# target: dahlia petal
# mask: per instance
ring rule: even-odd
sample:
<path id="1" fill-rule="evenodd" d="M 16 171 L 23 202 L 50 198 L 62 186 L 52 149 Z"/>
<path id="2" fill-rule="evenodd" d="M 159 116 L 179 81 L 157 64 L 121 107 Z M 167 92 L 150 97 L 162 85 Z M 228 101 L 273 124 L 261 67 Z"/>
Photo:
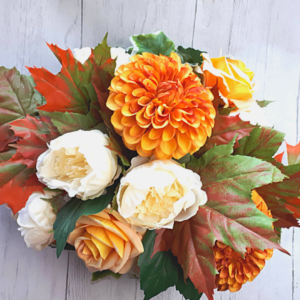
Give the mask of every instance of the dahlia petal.
<path id="1" fill-rule="evenodd" d="M 152 128 L 149 133 L 149 138 L 153 140 L 155 140 L 162 136 L 164 129 L 158 129 Z"/>
<path id="2" fill-rule="evenodd" d="M 166 142 L 172 139 L 174 136 L 176 132 L 176 129 L 170 125 L 167 125 L 164 129 L 163 131 L 162 140 Z"/>
<path id="3" fill-rule="evenodd" d="M 121 124 L 127 127 L 131 127 L 135 125 L 136 125 L 136 117 L 134 116 L 127 117 L 122 115 L 121 113 L 122 118 L 121 119 Z"/>
<path id="4" fill-rule="evenodd" d="M 136 146 L 136 150 L 140 156 L 145 157 L 150 157 L 152 155 L 152 151 L 150 150 L 151 151 L 147 151 L 141 147 L 141 143 L 138 143 L 137 148 Z"/>
<path id="5" fill-rule="evenodd" d="M 188 136 L 187 134 L 183 134 L 179 132 L 177 135 L 177 141 L 180 148 L 181 148 L 183 152 L 188 153 L 190 151 L 191 145 L 191 141 Z"/>
<path id="6" fill-rule="evenodd" d="M 166 154 L 168 155 L 172 155 L 172 154 L 175 150 L 177 147 L 177 143 L 175 139 L 176 138 L 172 138 L 170 141 L 166 142 L 165 142 L 162 140 L 159 145 L 160 145 L 161 150 Z"/>
<path id="7" fill-rule="evenodd" d="M 154 149 L 159 145 L 160 141 L 159 139 L 155 140 L 150 139 L 149 137 L 149 133 L 145 133 L 147 134 L 143 135 L 141 142 L 141 147 L 144 149 L 150 151 L 148 150 L 152 150 Z"/>
<path id="8" fill-rule="evenodd" d="M 131 128 L 125 127 L 123 131 L 123 137 L 125 141 L 129 144 L 137 144 L 141 139 L 141 137 L 134 137 L 130 135 L 130 129 Z"/>
<path id="9" fill-rule="evenodd" d="M 122 114 L 120 109 L 118 110 L 116 110 L 113 114 L 111 118 L 111 122 L 115 129 L 119 131 L 121 131 L 125 128 L 124 127 L 121 122 L 122 118 L 123 118 L 123 114 Z"/>
<path id="10" fill-rule="evenodd" d="M 108 98 L 106 104 L 109 109 L 113 111 L 119 110 L 122 107 L 120 106 L 115 102 L 115 97 L 119 94 L 115 93 L 111 93 Z"/>

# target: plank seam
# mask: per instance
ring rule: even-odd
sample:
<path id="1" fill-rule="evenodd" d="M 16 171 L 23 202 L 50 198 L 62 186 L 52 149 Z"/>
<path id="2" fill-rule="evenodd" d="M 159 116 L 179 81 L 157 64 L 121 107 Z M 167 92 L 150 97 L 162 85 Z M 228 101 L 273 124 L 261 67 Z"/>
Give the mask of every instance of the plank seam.
<path id="1" fill-rule="evenodd" d="M 80 44 L 81 49 L 83 45 L 83 0 L 81 0 L 81 29 Z"/>
<path id="2" fill-rule="evenodd" d="M 195 6 L 194 21 L 193 27 L 192 42 L 192 48 L 194 44 L 195 29 L 196 25 L 197 11 L 198 7 L 197 6 L 197 0 L 195 0 Z"/>
<path id="3" fill-rule="evenodd" d="M 65 300 L 69 299 L 68 298 L 68 289 L 69 273 L 69 262 L 70 254 L 68 250 L 68 254 L 67 267 L 66 282 L 65 296 Z"/>

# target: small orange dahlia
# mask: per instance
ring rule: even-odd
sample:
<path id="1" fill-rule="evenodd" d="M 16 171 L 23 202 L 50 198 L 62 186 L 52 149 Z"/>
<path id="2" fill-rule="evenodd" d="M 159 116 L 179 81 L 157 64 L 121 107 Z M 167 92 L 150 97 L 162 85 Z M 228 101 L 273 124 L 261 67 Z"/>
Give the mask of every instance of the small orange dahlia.
<path id="1" fill-rule="evenodd" d="M 107 101 L 107 107 L 114 112 L 112 116 L 111 121 L 117 133 L 121 135 L 126 148 L 137 151 L 140 156 L 148 157 L 154 155 L 159 159 L 180 158 L 188 153 L 192 154 L 200 148 L 211 134 L 212 128 L 214 126 L 215 110 L 212 103 L 213 97 L 211 92 L 202 86 L 200 80 L 188 64 L 183 65 L 177 53 L 171 53 L 170 57 L 148 53 L 131 57 L 131 63 L 119 67 L 111 83 L 109 97 Z"/>
<path id="2" fill-rule="evenodd" d="M 269 260 L 273 254 L 273 250 L 271 249 L 262 250 L 246 248 L 245 259 L 237 252 L 228 246 L 217 240 L 213 249 L 214 251 L 218 273 L 215 278 L 218 291 L 230 290 L 230 292 L 238 292 L 244 283 L 253 281 L 260 272 L 265 267 L 265 260 Z M 271 213 L 262 197 L 254 190 L 252 193 L 252 199 L 256 205 L 256 207 L 266 215 L 272 217 Z"/>

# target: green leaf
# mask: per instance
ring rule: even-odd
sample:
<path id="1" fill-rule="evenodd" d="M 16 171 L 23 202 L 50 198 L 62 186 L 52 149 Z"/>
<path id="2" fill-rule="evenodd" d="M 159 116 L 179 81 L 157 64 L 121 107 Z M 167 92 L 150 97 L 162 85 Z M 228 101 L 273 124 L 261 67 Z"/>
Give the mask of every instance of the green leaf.
<path id="1" fill-rule="evenodd" d="M 262 108 L 266 107 L 271 103 L 275 101 L 261 100 L 263 101 L 257 101 L 257 104 Z"/>
<path id="2" fill-rule="evenodd" d="M 20 72 L 16 68 L 8 69 L 0 66 L 0 100 L 0 113 L 1 111 L 0 125 L 7 123 L 19 118 L 24 117 L 29 114 L 30 115 L 34 113 L 36 109 L 37 103 L 36 95 L 33 87 L 28 77 L 24 75 L 20 75 Z"/>
<path id="3" fill-rule="evenodd" d="M 180 164 L 183 165 L 187 163 L 191 160 L 191 156 L 189 153 L 185 155 L 185 156 L 178 160 L 174 159 Z"/>
<path id="4" fill-rule="evenodd" d="M 92 280 L 90 281 L 96 281 L 100 279 L 102 279 L 108 276 L 112 276 L 117 279 L 119 279 L 121 276 L 121 274 L 115 273 L 109 270 L 105 270 L 103 271 L 98 271 L 93 273 L 92 276 Z"/>
<path id="5" fill-rule="evenodd" d="M 108 72 L 113 78 L 116 65 L 116 64 L 115 60 L 111 58 L 110 48 L 107 44 L 107 39 L 108 33 L 107 33 L 100 44 L 99 44 L 93 49 L 92 53 L 93 59 L 97 66 L 101 66 L 102 69 L 106 72 Z M 108 87 L 110 83 L 111 82 L 109 82 Z"/>
<path id="6" fill-rule="evenodd" d="M 220 107 L 219 106 L 218 111 L 220 115 L 229 116 L 231 112 L 232 111 L 236 108 L 234 107 L 223 108 L 225 107 L 222 108 Z"/>
<path id="7" fill-rule="evenodd" d="M 178 264 L 179 268 L 178 277 L 178 281 L 176 285 L 176 290 L 178 290 L 184 297 L 187 300 L 187 299 L 192 300 L 198 300 L 201 298 L 202 294 L 202 293 L 199 294 L 198 290 L 197 290 L 192 282 L 188 277 L 186 280 L 186 282 L 185 282 L 182 268 Z"/>
<path id="8" fill-rule="evenodd" d="M 244 137 L 239 141 L 240 147 L 236 148 L 234 154 L 249 156 L 259 158 L 270 162 L 284 140 L 285 134 L 270 128 L 264 127 L 257 127 L 252 130 L 249 136 Z"/>
<path id="9" fill-rule="evenodd" d="M 116 154 L 117 154 L 121 161 L 124 167 L 125 166 L 130 166 L 130 163 L 126 156 L 122 153 L 122 149 L 117 141 L 114 137 L 114 136 L 110 134 L 110 138 L 109 145 L 105 146 L 109 149 Z"/>
<path id="10" fill-rule="evenodd" d="M 200 66 L 202 65 L 203 59 L 201 54 L 204 53 L 206 53 L 206 51 L 203 51 L 197 50 L 193 48 L 186 48 L 186 49 L 181 46 L 179 46 L 176 51 L 180 56 L 182 61 L 182 63 L 188 63 L 193 66 L 196 66 L 197 64 Z"/>
<path id="11" fill-rule="evenodd" d="M 5 152 L 1 152 L 0 155 L 0 163 L 10 160 L 12 156 L 16 153 L 16 150 L 15 149 L 11 149 Z"/>
<path id="12" fill-rule="evenodd" d="M 117 185 L 116 181 L 115 184 L 107 188 L 107 193 L 97 198 L 85 201 L 83 201 L 77 198 L 73 198 L 58 212 L 56 220 L 53 227 L 54 231 L 54 237 L 56 241 L 57 245 L 57 258 L 61 255 L 65 245 L 68 237 L 70 233 L 74 230 L 76 222 L 81 216 L 86 216 L 95 214 L 100 212 L 107 207 L 107 206 L 113 198 L 114 192 Z"/>
<path id="13" fill-rule="evenodd" d="M 60 134 L 64 134 L 70 132 L 80 130 L 86 130 L 94 128 L 98 123 L 91 113 L 86 114 L 88 115 L 83 115 L 78 113 L 66 112 L 65 113 L 61 112 L 50 112 L 40 111 L 40 115 L 44 116 L 48 116 L 51 120 L 51 121 L 57 128 Z"/>
<path id="14" fill-rule="evenodd" d="M 169 56 L 171 52 L 175 51 L 175 45 L 162 31 L 158 31 L 158 32 L 150 34 L 143 34 L 132 36 L 130 38 L 134 48 L 133 49 L 133 53 L 138 54 L 142 54 L 140 53 L 147 52 L 152 53 L 156 55 L 162 54 L 163 55 Z"/>
<path id="15" fill-rule="evenodd" d="M 166 252 L 158 252 L 151 258 L 152 253 L 156 235 L 155 231 L 148 230 L 146 234 L 143 239 L 143 244 L 145 252 L 140 255 L 138 262 L 138 266 L 140 266 L 140 277 L 141 289 L 143 290 L 145 295 L 144 300 L 148 300 L 169 288 L 170 287 L 175 285 L 178 281 L 178 272 L 177 261 L 175 257 L 170 253 Z"/>

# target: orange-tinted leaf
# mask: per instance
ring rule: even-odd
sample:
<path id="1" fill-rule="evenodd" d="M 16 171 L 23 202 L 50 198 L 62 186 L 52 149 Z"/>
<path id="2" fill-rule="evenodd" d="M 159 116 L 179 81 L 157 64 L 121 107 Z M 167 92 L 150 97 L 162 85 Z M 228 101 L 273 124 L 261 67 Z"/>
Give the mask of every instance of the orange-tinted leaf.
<path id="1" fill-rule="evenodd" d="M 15 215 L 20 209 L 24 207 L 30 195 L 34 192 L 43 192 L 44 185 L 37 180 L 34 169 L 29 169 L 25 167 L 21 172 L 20 172 L 12 179 L 2 186 L 0 186 L 0 191 L 1 195 L 0 200 L 0 205 L 4 204 L 6 203 L 12 210 Z"/>
<path id="2" fill-rule="evenodd" d="M 17 149 L 17 154 L 11 159 L 15 161 L 16 155 L 21 155 L 25 159 L 31 160 L 35 162 L 40 154 L 44 153 L 48 148 L 46 144 L 60 135 L 57 129 L 52 123 L 48 117 L 44 116 L 39 120 L 33 117 L 28 116 L 25 118 L 16 120 L 11 123 L 12 127 L 11 127 L 15 134 L 17 136 L 21 138 L 17 143 L 11 146 Z"/>
<path id="3" fill-rule="evenodd" d="M 284 152 L 283 152 L 279 154 L 274 157 L 274 158 L 277 162 L 282 163 Z"/>
<path id="4" fill-rule="evenodd" d="M 0 152 L 5 152 L 9 150 L 10 148 L 8 145 L 13 143 L 17 141 L 19 139 L 15 136 L 14 132 L 10 129 L 10 125 L 8 124 L 2 124 L 4 125 L 0 125 Z"/>
<path id="5" fill-rule="evenodd" d="M 287 142 L 286 144 L 287 150 L 288 164 L 291 165 L 295 164 L 300 163 L 300 143 L 294 146 L 290 145 Z"/>

